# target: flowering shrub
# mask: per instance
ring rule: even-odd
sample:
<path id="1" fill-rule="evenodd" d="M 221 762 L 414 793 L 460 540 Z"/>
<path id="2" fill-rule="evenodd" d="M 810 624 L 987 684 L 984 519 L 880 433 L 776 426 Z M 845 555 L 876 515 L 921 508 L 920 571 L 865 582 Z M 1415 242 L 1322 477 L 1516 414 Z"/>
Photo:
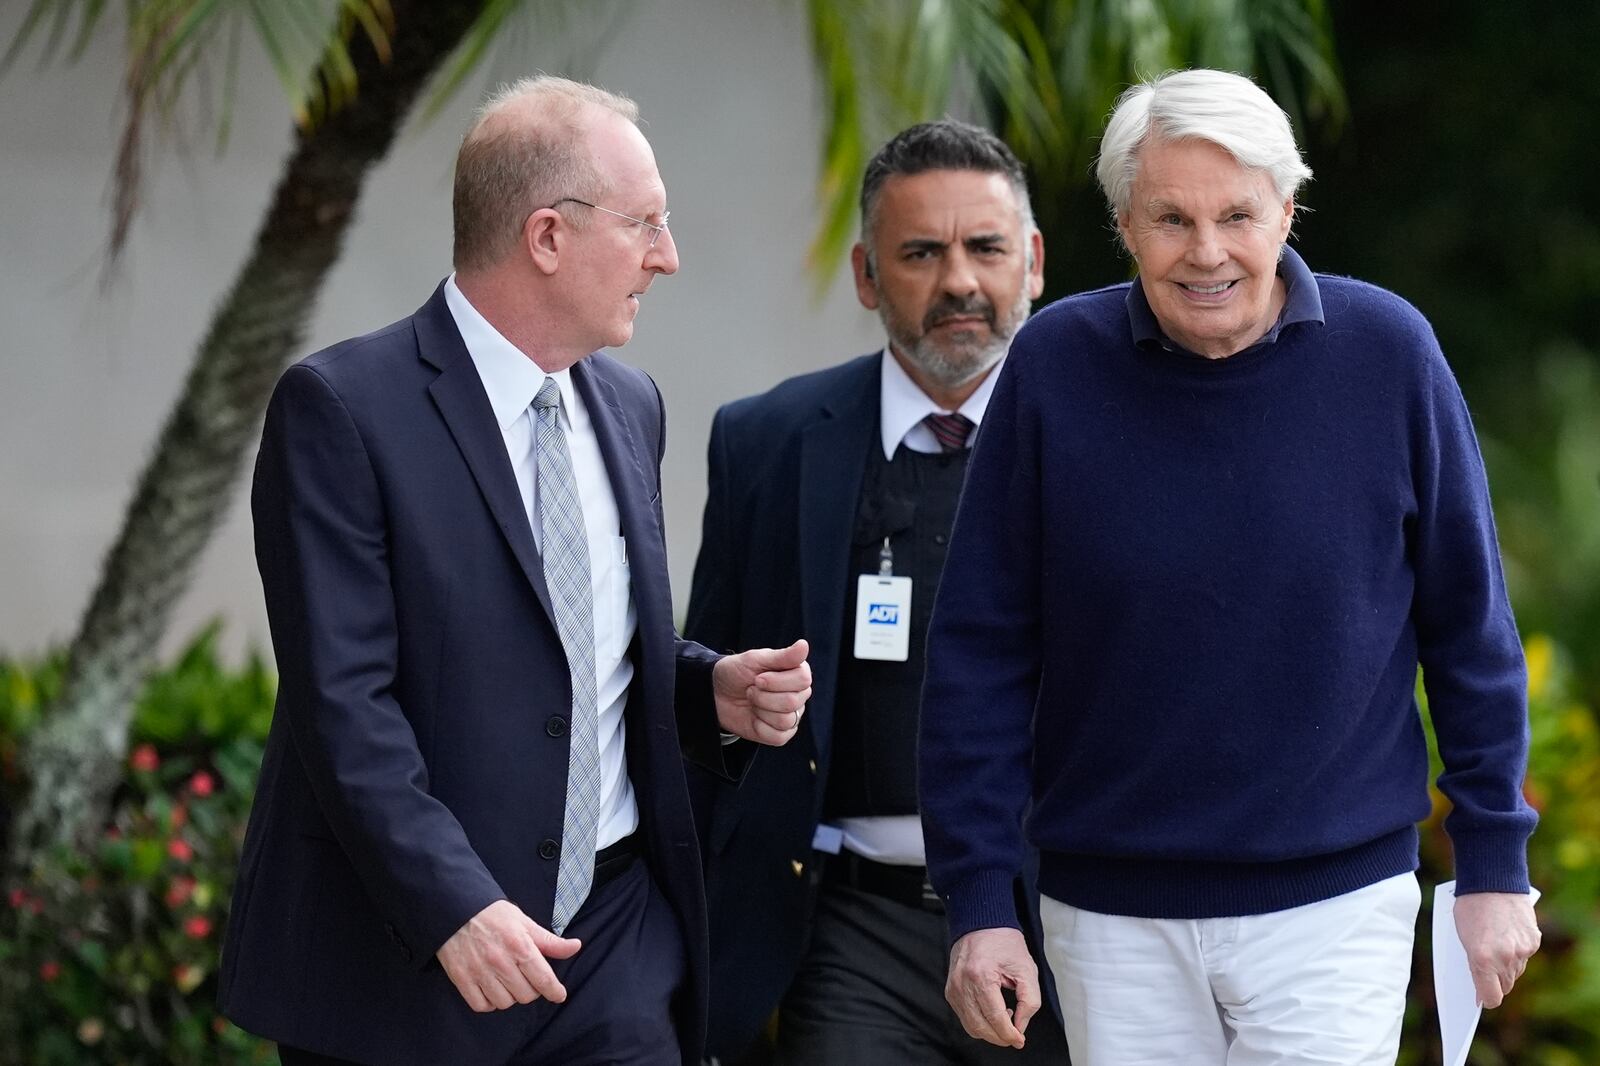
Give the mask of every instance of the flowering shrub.
<path id="1" fill-rule="evenodd" d="M 90 848 L 39 856 L 24 883 L 7 885 L 0 906 L 0 1062 L 51 1065 L 99 1061 L 135 1064 L 268 1063 L 276 1061 L 274 1049 L 226 1022 L 213 1008 L 220 939 L 272 704 L 274 683 L 261 662 L 252 660 L 241 671 L 225 671 L 216 661 L 213 629 L 202 634 L 173 667 L 151 678 L 136 714 L 126 770 L 100 838 Z M 14 804 L 24 783 L 25 768 L 17 766 L 17 746 L 60 681 L 58 660 L 32 670 L 0 664 L 0 794 Z"/>
<path id="2" fill-rule="evenodd" d="M 1524 642 L 1529 671 L 1531 750 L 1524 795 L 1542 819 L 1529 845 L 1530 878 L 1543 894 L 1536 908 L 1543 935 L 1541 948 L 1502 1007 L 1484 1013 L 1468 1063 L 1474 1066 L 1589 1066 L 1600 1061 L 1600 732 L 1594 711 L 1577 697 L 1580 687 L 1565 654 L 1543 635 L 1532 635 Z M 1441 1061 L 1428 938 L 1431 931 L 1431 885 L 1453 878 L 1450 844 L 1442 826 L 1449 802 L 1435 790 L 1432 816 L 1422 825 L 1422 879 L 1426 887 L 1401 1065 L 1430 1066 Z M 1441 765 L 1433 752 L 1435 777 Z"/>

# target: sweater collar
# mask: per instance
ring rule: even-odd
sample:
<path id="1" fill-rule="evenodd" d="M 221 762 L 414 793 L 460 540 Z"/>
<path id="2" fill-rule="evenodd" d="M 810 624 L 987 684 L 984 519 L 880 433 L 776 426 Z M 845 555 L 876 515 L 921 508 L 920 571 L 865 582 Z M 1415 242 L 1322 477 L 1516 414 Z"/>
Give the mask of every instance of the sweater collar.
<path id="1" fill-rule="evenodd" d="M 1252 347 L 1276 342 L 1283 327 L 1300 322 L 1325 323 L 1319 289 L 1315 276 L 1294 249 L 1285 244 L 1278 268 L 1278 275 L 1284 279 L 1287 289 L 1284 307 L 1275 323 Z M 1139 281 L 1135 279 L 1129 288 L 1126 300 L 1129 323 L 1135 343 L 1142 347 L 1154 345 L 1171 350 L 1184 350 L 1164 334 L 1150 306 Z"/>

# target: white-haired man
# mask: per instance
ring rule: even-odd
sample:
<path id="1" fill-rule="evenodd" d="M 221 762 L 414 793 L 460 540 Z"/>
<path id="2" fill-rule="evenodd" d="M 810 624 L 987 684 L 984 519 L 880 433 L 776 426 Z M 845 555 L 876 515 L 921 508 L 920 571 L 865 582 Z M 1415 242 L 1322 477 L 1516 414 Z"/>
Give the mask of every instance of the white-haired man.
<path id="1" fill-rule="evenodd" d="M 950 908 L 953 1001 L 973 1033 L 1001 1043 L 1013 1036 L 999 988 L 1031 979 L 1009 889 L 1024 854 L 1020 814 L 1031 798 L 1026 839 L 1039 849 L 1044 936 L 1075 1064 L 1381 1064 L 1396 1057 L 1418 902 L 1416 821 L 1427 815 L 1427 748 L 1412 689 L 1421 662 L 1444 766 L 1458 881 L 1457 922 L 1485 1005 L 1497 1006 L 1539 944 L 1527 884 L 1525 844 L 1537 818 L 1520 797 L 1527 745 L 1525 670 L 1499 564 L 1483 469 L 1464 403 L 1428 325 L 1406 302 L 1369 284 L 1312 273 L 1286 244 L 1305 168 L 1285 114 L 1248 78 L 1199 69 L 1166 75 L 1126 92 L 1108 121 L 1097 172 L 1138 279 L 1061 301 L 1036 315 L 1013 343 L 974 456 L 932 625 L 922 717 L 920 782 L 931 878 Z"/>
<path id="2" fill-rule="evenodd" d="M 455 272 L 411 318 L 313 355 L 284 374 L 268 412 L 252 497 L 258 556 L 281 681 L 238 879 L 220 974 L 219 1005 L 241 1027 L 279 1041 L 285 1066 L 335 1062 L 665 1066 L 699 1059 L 707 994 L 705 901 L 679 746 L 719 772 L 745 756 L 743 744 L 724 749 L 718 728 L 770 745 L 792 737 L 810 687 L 805 644 L 719 656 L 674 636 L 659 506 L 664 410 L 649 377 L 595 350 L 627 342 L 644 291 L 678 266 L 662 181 L 630 100 L 564 79 L 539 76 L 491 98 L 464 139 L 455 169 Z"/>

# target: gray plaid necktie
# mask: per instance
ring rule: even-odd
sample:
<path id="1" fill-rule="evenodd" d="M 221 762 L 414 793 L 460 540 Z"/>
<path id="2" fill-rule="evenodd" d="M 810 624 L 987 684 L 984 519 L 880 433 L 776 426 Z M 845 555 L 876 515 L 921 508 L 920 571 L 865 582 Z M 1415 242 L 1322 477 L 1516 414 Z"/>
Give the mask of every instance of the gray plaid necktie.
<path id="1" fill-rule="evenodd" d="M 585 525 L 565 434 L 559 421 L 560 393 L 555 378 L 546 378 L 533 402 L 536 423 L 537 505 L 540 523 L 543 566 L 557 628 L 568 659 L 572 689 L 569 760 L 562 843 L 557 878 L 552 930 L 560 935 L 587 897 L 592 881 L 601 787 L 597 731 L 597 685 L 594 654 L 593 597 Z"/>

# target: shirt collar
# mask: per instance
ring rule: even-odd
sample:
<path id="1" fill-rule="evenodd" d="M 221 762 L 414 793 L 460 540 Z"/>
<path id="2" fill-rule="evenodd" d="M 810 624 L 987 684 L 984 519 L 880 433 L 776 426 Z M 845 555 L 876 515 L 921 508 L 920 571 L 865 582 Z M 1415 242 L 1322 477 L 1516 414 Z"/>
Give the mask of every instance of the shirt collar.
<path id="1" fill-rule="evenodd" d="M 890 461 L 906 434 L 931 413 L 960 413 L 973 422 L 975 427 L 980 424 L 1004 362 L 1004 357 L 991 368 L 970 397 L 954 412 L 944 412 L 909 376 L 887 346 L 881 356 L 880 427 L 885 458 Z"/>
<path id="2" fill-rule="evenodd" d="M 503 433 L 528 410 L 547 376 L 555 378 L 561 395 L 563 413 L 568 429 L 572 428 L 576 403 L 569 367 L 549 375 L 489 323 L 457 287 L 453 272 L 445 283 L 446 303 L 486 392 L 498 426 Z"/>
<path id="3" fill-rule="evenodd" d="M 1294 249 L 1285 244 L 1277 271 L 1287 284 L 1285 304 L 1276 322 L 1255 344 L 1275 343 L 1283 327 L 1300 322 L 1324 323 L 1320 292 L 1315 276 Z M 1154 343 L 1170 349 L 1180 347 L 1164 334 L 1147 300 L 1140 281 L 1136 278 L 1130 286 L 1126 300 L 1129 323 L 1135 343 L 1141 346 Z"/>

